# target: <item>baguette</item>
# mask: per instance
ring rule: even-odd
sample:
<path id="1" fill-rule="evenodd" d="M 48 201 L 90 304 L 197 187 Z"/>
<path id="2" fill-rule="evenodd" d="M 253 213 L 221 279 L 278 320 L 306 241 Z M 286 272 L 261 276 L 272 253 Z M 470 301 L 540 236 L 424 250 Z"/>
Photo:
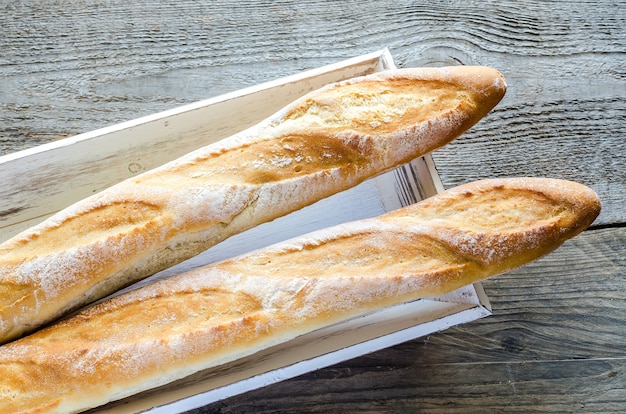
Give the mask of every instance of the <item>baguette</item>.
<path id="1" fill-rule="evenodd" d="M 448 143 L 478 121 L 500 101 L 506 89 L 501 73 L 486 67 L 453 67 L 434 69 L 405 69 L 383 72 L 334 84 L 308 94 L 252 128 L 123 182 L 71 206 L 0 245 L 0 343 L 14 339 L 82 306 L 195 255 L 239 232 L 289 213 L 410 161 Z"/>
<path id="2" fill-rule="evenodd" d="M 39 412 L 78 412 L 184 377 L 198 371 L 237 359 L 305 333 L 391 305 L 449 292 L 468 284 L 513 269 L 550 252 L 591 224 L 600 211 L 600 203 L 595 193 L 583 185 L 566 181 L 536 178 L 516 178 L 480 181 L 455 188 L 413 205 L 370 219 L 352 222 L 321 230 L 234 258 L 209 265 L 156 282 L 96 304 L 69 318 L 26 337 L 0 347 L 0 412 L 24 413 Z"/>

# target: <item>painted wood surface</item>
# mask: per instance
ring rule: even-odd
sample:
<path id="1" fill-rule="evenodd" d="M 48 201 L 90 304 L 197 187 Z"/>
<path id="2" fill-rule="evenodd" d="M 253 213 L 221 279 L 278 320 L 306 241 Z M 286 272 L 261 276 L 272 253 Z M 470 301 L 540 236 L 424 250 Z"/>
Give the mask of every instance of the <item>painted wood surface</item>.
<path id="1" fill-rule="evenodd" d="M 593 412 L 623 412 L 626 406 L 626 262 L 625 204 L 626 184 L 626 2 L 622 1 L 339 1 L 197 1 L 46 0 L 27 2 L 1 0 L 0 5 L 0 151 L 1 155 L 193 102 L 387 47 L 399 66 L 488 65 L 503 71 L 510 89 L 496 109 L 463 137 L 432 154 L 445 187 L 494 176 L 533 175 L 571 179 L 592 186 L 603 200 L 603 211 L 595 226 L 554 253 L 522 269 L 484 283 L 495 315 L 208 406 L 198 412 Z"/>

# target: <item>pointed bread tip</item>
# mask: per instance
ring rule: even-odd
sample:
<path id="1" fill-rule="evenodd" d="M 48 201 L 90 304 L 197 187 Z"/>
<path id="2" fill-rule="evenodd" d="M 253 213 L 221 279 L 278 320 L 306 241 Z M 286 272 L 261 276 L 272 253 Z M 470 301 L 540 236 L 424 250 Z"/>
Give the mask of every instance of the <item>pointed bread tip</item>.
<path id="1" fill-rule="evenodd" d="M 568 211 L 568 214 L 564 214 L 560 223 L 563 238 L 571 238 L 589 227 L 601 213 L 601 202 L 596 192 L 586 185 L 570 180 L 545 177 L 512 177 L 510 178 L 494 178 L 477 181 L 451 189 L 454 193 L 469 190 L 487 191 L 498 188 L 521 193 L 525 191 L 530 191 L 541 195 L 553 203 Z"/>
<path id="2" fill-rule="evenodd" d="M 384 72 L 380 72 L 380 76 L 393 77 L 405 77 L 431 81 L 442 82 L 459 85 L 471 95 L 471 99 L 477 105 L 473 118 L 474 123 L 478 121 L 493 109 L 503 98 L 507 90 L 507 83 L 502 73 L 496 69 L 486 66 L 467 66 L 460 65 L 456 66 L 431 67 L 409 68 L 405 68 Z"/>
<path id="3" fill-rule="evenodd" d="M 485 66 L 453 66 L 440 68 L 447 73 L 450 80 L 461 84 L 469 90 L 474 93 L 474 100 L 481 102 L 481 106 L 490 110 L 498 104 L 505 95 L 507 88 L 507 84 L 505 79 L 501 72 L 491 67 Z"/>

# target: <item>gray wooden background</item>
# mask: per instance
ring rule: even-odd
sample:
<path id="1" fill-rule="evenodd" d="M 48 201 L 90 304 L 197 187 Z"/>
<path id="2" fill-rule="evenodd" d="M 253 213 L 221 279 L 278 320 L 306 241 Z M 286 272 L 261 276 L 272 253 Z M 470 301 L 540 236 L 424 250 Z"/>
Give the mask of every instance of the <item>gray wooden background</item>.
<path id="1" fill-rule="evenodd" d="M 549 256 L 515 272 L 485 282 L 494 310 L 494 316 L 207 406 L 201 412 L 525 412 L 617 412 L 626 411 L 626 211 L 625 207 L 626 169 L 626 1 L 313 1 L 229 1 L 183 0 L 178 1 L 66 0 L 28 1 L 0 0 L 0 155 L 174 107 L 387 47 L 399 66 L 489 65 L 502 71 L 510 87 L 502 103 L 466 135 L 432 155 L 446 187 L 488 177 L 529 175 L 565 178 L 587 184 L 600 194 L 604 210 L 594 226 Z"/>

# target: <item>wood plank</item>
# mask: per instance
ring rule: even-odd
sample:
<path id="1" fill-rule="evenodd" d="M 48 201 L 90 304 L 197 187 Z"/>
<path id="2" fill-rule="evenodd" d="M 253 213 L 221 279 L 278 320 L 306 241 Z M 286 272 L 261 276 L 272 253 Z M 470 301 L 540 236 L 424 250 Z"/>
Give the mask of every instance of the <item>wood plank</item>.
<path id="1" fill-rule="evenodd" d="M 189 412 L 194 414 L 209 413 L 314 413 L 342 412 L 389 413 L 528 413 L 552 412 L 557 413 L 621 413 L 626 403 L 625 390 L 615 384 L 626 384 L 626 359 L 573 360 L 542 362 L 505 362 L 490 364 L 415 365 L 403 367 L 389 365 L 363 368 L 341 367 L 312 374 L 245 394 Z"/>

